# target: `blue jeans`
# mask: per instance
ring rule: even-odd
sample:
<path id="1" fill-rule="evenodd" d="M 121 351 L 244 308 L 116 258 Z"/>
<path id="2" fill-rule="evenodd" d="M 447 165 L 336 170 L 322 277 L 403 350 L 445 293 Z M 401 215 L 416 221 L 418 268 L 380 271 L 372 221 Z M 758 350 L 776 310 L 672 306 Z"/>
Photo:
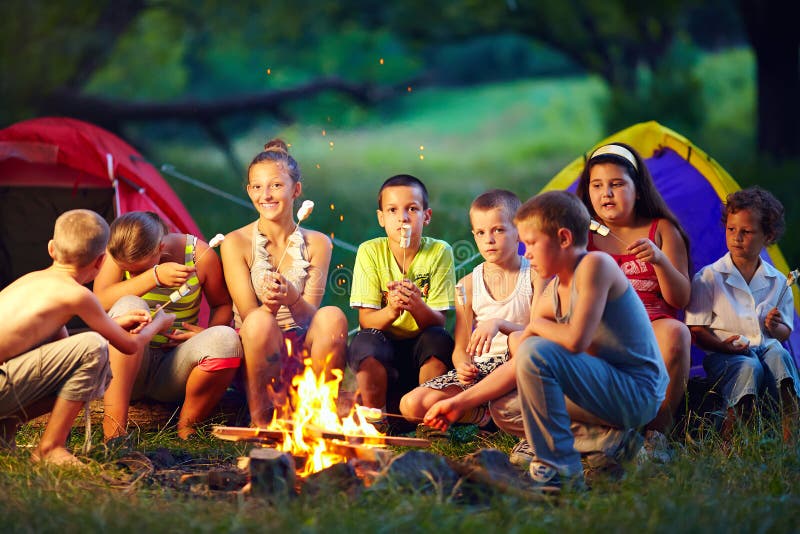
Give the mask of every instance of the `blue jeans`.
<path id="1" fill-rule="evenodd" d="M 783 381 L 788 378 L 792 379 L 796 397 L 800 395 L 798 383 L 798 372 L 792 356 L 779 343 L 771 343 L 765 346 L 752 347 L 748 354 L 707 353 L 703 361 L 703 365 L 709 378 L 715 382 L 714 388 L 722 395 L 729 407 L 736 405 L 746 395 L 758 395 L 766 389 L 774 398 L 778 398 L 778 388 Z"/>
<path id="2" fill-rule="evenodd" d="M 529 337 L 520 346 L 516 366 L 517 384 L 525 434 L 534 451 L 537 460 L 552 466 L 564 475 L 573 476 L 582 472 L 580 454 L 575 448 L 570 416 L 567 411 L 565 396 L 582 408 L 621 430 L 640 427 L 654 418 L 661 401 L 639 384 L 634 377 L 600 358 L 585 353 L 575 354 L 556 343 L 539 337 Z"/>

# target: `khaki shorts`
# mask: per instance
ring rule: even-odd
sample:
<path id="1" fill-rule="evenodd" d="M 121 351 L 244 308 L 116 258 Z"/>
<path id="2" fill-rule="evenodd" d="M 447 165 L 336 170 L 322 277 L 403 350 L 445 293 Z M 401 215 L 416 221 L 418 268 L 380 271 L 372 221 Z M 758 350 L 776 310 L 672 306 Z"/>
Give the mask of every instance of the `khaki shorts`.
<path id="1" fill-rule="evenodd" d="M 186 386 L 190 373 L 197 367 L 209 371 L 239 367 L 243 356 L 243 350 L 238 334 L 231 327 L 218 325 L 206 329 L 174 347 L 147 347 L 144 352 L 131 395 L 132 401 L 146 398 L 162 402 L 180 402 L 184 399 Z M 145 300 L 134 296 L 126 296 L 119 299 L 108 312 L 112 318 L 119 316 L 130 310 L 149 309 Z"/>
<path id="2" fill-rule="evenodd" d="M 35 402 L 50 397 L 59 397 L 66 400 L 83 402 L 102 397 L 111 377 L 108 361 L 108 342 L 96 332 L 84 332 L 50 343 L 38 347 L 4 362 L 0 367 L 0 418 L 18 413 Z"/>

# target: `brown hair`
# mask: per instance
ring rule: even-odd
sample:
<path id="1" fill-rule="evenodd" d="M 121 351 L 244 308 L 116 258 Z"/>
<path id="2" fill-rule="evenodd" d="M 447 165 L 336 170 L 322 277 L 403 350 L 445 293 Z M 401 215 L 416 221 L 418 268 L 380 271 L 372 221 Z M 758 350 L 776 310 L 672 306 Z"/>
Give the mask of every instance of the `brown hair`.
<path id="1" fill-rule="evenodd" d="M 726 225 L 728 215 L 744 210 L 750 210 L 759 219 L 762 230 L 768 238 L 767 245 L 771 244 L 777 241 L 783 234 L 785 230 L 784 208 L 781 202 L 767 190 L 755 186 L 729 194 L 726 200 L 722 221 Z"/>
<path id="2" fill-rule="evenodd" d="M 54 226 L 53 240 L 54 256 L 57 261 L 64 264 L 74 265 L 80 268 L 88 265 L 104 253 L 109 237 L 109 227 L 107 222 L 98 214 L 93 211 L 84 209 L 76 209 L 65 212 L 58 217 Z"/>
<path id="3" fill-rule="evenodd" d="M 513 222 L 517 225 L 528 222 L 537 224 L 540 230 L 554 238 L 560 228 L 565 228 L 571 231 L 573 238 L 573 244 L 580 247 L 587 246 L 590 216 L 586 207 L 576 195 L 566 191 L 548 191 L 537 195 L 524 203 L 517 212 Z"/>
<path id="4" fill-rule="evenodd" d="M 281 139 L 277 138 L 269 141 L 264 145 L 263 151 L 256 155 L 248 166 L 247 179 L 247 183 L 249 183 L 249 176 L 251 168 L 259 163 L 270 162 L 283 166 L 287 173 L 294 183 L 300 182 L 302 179 L 300 168 L 298 162 L 289 154 L 288 145 Z"/>
<path id="5" fill-rule="evenodd" d="M 110 236 L 108 246 L 108 250 L 114 261 L 135 262 L 154 254 L 163 239 L 169 232 L 167 225 L 157 213 L 146 211 L 134 211 L 122 215 L 112 222 L 110 229 Z"/>
<path id="6" fill-rule="evenodd" d="M 470 210 L 476 210 L 487 211 L 493 209 L 501 209 L 505 215 L 509 220 L 513 220 L 514 216 L 521 205 L 521 201 L 513 192 L 502 189 L 491 189 L 481 194 L 471 202 Z"/>
<path id="7" fill-rule="evenodd" d="M 609 144 L 625 148 L 632 154 L 636 162 L 636 166 L 622 156 L 611 153 L 603 153 L 589 158 L 580 176 L 576 191 L 576 195 L 581 199 L 592 217 L 597 217 L 591 202 L 589 194 L 589 185 L 591 170 L 593 166 L 599 163 L 612 163 L 624 168 L 634 185 L 637 196 L 634 207 L 634 213 L 638 218 L 653 219 L 665 219 L 672 223 L 679 233 L 685 244 L 687 255 L 687 265 L 691 266 L 689 238 L 679 221 L 670 209 L 656 187 L 651 174 L 642 157 L 634 148 L 627 144 L 619 142 Z"/>

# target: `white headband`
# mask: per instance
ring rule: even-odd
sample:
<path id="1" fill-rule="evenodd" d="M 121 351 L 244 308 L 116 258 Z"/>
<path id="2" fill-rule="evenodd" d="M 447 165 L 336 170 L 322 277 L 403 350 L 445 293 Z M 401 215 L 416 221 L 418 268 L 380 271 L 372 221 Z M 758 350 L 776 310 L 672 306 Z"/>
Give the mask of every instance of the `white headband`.
<path id="1" fill-rule="evenodd" d="M 609 144 L 601 147 L 594 151 L 590 158 L 590 160 L 598 156 L 607 154 L 621 157 L 630 163 L 638 173 L 638 165 L 636 159 L 631 151 L 619 145 L 613 144 Z"/>

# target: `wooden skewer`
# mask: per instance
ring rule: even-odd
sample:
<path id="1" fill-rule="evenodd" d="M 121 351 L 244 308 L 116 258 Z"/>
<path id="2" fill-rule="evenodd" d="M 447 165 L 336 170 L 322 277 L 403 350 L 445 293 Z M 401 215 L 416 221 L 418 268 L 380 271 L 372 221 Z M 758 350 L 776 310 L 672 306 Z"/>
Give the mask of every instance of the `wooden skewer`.
<path id="1" fill-rule="evenodd" d="M 786 293 L 790 286 L 797 282 L 797 279 L 800 278 L 800 269 L 796 269 L 789 272 L 787 280 L 778 297 L 777 301 L 776 308 L 779 308 Z"/>
<path id="2" fill-rule="evenodd" d="M 430 440 L 398 436 L 347 434 L 327 430 L 314 424 L 307 424 L 304 428 L 309 436 L 317 439 L 336 440 L 349 443 L 354 442 L 372 445 L 384 445 L 418 447 L 430 447 Z M 219 426 L 214 426 L 211 433 L 217 438 L 229 441 L 282 441 L 289 430 L 284 431 L 258 428 Z"/>

